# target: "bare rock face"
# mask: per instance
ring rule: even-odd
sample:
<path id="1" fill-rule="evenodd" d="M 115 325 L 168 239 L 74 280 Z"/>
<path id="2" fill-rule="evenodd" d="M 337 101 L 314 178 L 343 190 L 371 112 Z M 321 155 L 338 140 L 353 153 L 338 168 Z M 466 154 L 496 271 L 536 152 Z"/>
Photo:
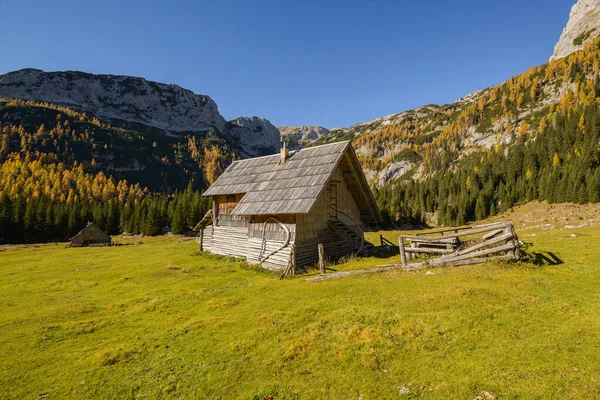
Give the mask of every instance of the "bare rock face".
<path id="1" fill-rule="evenodd" d="M 600 36 L 600 1 L 596 0 L 579 0 L 572 8 L 567 25 L 563 31 L 559 41 L 555 46 L 554 53 L 550 59 L 551 61 L 565 57 L 574 52 L 582 49 L 585 42 L 591 38 Z"/>
<path id="2" fill-rule="evenodd" d="M 229 134 L 237 140 L 242 148 L 244 155 L 252 157 L 274 154 L 278 152 L 280 147 L 280 131 L 266 119 L 257 117 L 240 117 L 227 123 L 227 130 Z"/>
<path id="3" fill-rule="evenodd" d="M 216 130 L 224 133 L 226 122 L 219 112 L 216 104 L 210 97 L 196 94 L 177 85 L 157 83 L 134 77 L 109 75 L 97 75 L 73 71 L 57 72 L 46 72 L 31 68 L 0 75 L 0 96 L 53 103 L 92 113 L 99 118 L 113 118 L 136 122 L 173 132 L 182 131 L 197 131 Z"/>
<path id="4" fill-rule="evenodd" d="M 282 136 L 286 136 L 290 138 L 297 143 L 310 143 L 329 133 L 329 130 L 323 127 L 319 126 L 300 126 L 296 127 L 284 126 L 279 126 L 278 128 Z"/>

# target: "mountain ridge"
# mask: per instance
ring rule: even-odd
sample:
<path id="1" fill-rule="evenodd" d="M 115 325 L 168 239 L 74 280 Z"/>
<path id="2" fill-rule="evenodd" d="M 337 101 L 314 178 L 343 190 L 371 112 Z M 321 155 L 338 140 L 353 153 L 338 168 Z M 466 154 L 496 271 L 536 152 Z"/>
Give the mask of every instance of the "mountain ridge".
<path id="1" fill-rule="evenodd" d="M 226 121 L 219 112 L 217 105 L 209 96 L 197 94 L 176 84 L 166 84 L 147 80 L 139 77 L 105 74 L 93 74 L 76 71 L 63 71 L 47 72 L 37 69 L 26 68 L 0 75 L 0 97 L 11 98 L 51 103 L 94 114 L 97 118 L 111 120 L 117 119 L 129 122 L 138 123 L 164 131 L 166 135 L 187 132 L 204 132 L 215 131 L 220 134 L 232 136 L 243 144 L 249 145 L 243 151 L 246 156 L 253 156 L 271 154 L 278 151 L 280 141 L 271 138 L 261 145 L 265 136 L 256 134 L 264 130 L 274 134 L 274 127 L 265 118 L 251 117 L 244 124 L 234 123 L 238 120 Z M 229 126 L 236 126 L 231 132 Z M 252 126 L 246 127 L 250 120 Z"/>

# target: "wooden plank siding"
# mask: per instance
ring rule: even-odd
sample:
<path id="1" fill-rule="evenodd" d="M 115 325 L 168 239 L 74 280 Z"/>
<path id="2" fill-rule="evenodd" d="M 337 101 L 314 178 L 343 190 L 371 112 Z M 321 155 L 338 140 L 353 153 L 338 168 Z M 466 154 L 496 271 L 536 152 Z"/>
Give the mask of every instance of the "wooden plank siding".
<path id="1" fill-rule="evenodd" d="M 248 227 L 248 217 L 236 215 L 231 214 L 243 196 L 243 194 L 238 194 L 236 195 L 225 195 L 215 196 L 214 200 L 217 205 L 217 226 L 240 227 Z"/>
<path id="2" fill-rule="evenodd" d="M 249 264 L 259 264 L 264 268 L 281 271 L 285 269 L 290 261 L 291 250 L 294 243 L 290 242 L 285 248 L 279 249 L 286 243 L 282 241 L 272 240 L 267 240 L 263 257 L 268 255 L 276 250 L 280 249 L 280 250 L 268 257 L 261 263 L 258 258 L 261 252 L 262 240 L 259 238 L 248 238 L 248 251 L 247 260 Z"/>
<path id="3" fill-rule="evenodd" d="M 248 251 L 248 236 L 246 227 L 215 226 L 213 230 L 211 241 L 210 252 L 217 254 L 236 257 L 247 257 Z"/>
<path id="4" fill-rule="evenodd" d="M 268 240 L 285 241 L 287 237 L 287 232 L 275 221 L 271 219 L 265 226 L 265 222 L 272 216 L 259 215 L 249 217 L 248 230 L 248 237 L 261 239 L 264 238 Z M 289 229 L 291 234 L 290 241 L 293 242 L 296 240 L 296 215 L 273 215 L 277 219 Z M 265 232 L 263 237 L 263 228 Z"/>
<path id="5" fill-rule="evenodd" d="M 202 247 L 199 249 L 202 251 L 206 251 L 210 252 L 212 247 L 212 241 L 214 226 L 210 225 L 203 229 L 198 233 L 202 237 L 201 241 Z"/>
<path id="6" fill-rule="evenodd" d="M 344 171 L 341 165 L 336 168 L 331 177 L 330 182 L 335 182 L 335 185 L 328 185 L 319 196 L 315 205 L 311 211 L 307 214 L 298 214 L 296 217 L 297 230 L 296 241 L 301 242 L 315 238 L 320 232 L 329 231 L 328 220 L 331 216 L 330 201 L 334 195 L 337 199 L 337 208 L 341 211 L 351 216 L 360 224 L 360 212 L 350 192 L 344 179 Z M 350 222 L 343 219 L 343 216 L 338 215 L 339 219 L 348 224 Z M 336 193 L 330 193 L 334 189 Z"/>

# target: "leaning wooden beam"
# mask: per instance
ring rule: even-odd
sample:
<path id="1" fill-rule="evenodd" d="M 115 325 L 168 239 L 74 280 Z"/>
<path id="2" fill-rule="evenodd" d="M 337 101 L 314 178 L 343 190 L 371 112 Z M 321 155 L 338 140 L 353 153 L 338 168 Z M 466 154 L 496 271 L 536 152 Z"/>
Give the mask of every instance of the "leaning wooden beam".
<path id="1" fill-rule="evenodd" d="M 429 235 L 441 233 L 442 234 L 445 232 L 456 232 L 462 230 L 466 230 L 480 228 L 484 228 L 493 227 L 497 225 L 505 224 L 505 222 L 497 222 L 493 223 L 478 225 L 470 225 L 462 226 L 454 228 L 450 228 L 438 230 L 431 231 L 417 234 L 417 236 L 421 237 L 421 235 Z M 443 235 L 444 237 L 448 237 L 450 235 Z M 462 236 L 465 233 L 461 233 Z"/>
<path id="2" fill-rule="evenodd" d="M 380 273 L 387 272 L 400 269 L 404 269 L 404 267 L 400 265 L 395 265 L 390 267 L 364 270 L 356 270 L 337 272 L 332 273 L 325 275 L 320 275 L 312 278 L 308 278 L 307 281 L 311 282 L 315 282 L 320 281 L 337 278 L 340 278 L 357 275 L 373 273 Z"/>
<path id="3" fill-rule="evenodd" d="M 470 247 L 464 248 L 466 249 L 456 251 L 455 253 L 457 256 L 465 254 L 468 254 L 486 247 L 503 242 L 514 237 L 510 234 L 506 234 L 494 239 L 488 240 Z"/>
<path id="4" fill-rule="evenodd" d="M 458 237 L 467 236 L 483 233 L 490 231 L 494 231 L 495 233 L 489 237 L 492 237 L 505 230 L 510 228 L 511 224 L 507 223 L 497 223 L 491 226 L 475 227 L 472 229 L 457 233 L 441 236 L 417 236 L 403 235 L 403 238 L 413 241 L 423 242 L 454 243 Z"/>
<path id="5" fill-rule="evenodd" d="M 516 259 L 520 259 L 520 254 L 518 238 L 514 229 L 514 225 L 510 224 L 509 223 L 509 227 L 507 229 L 512 235 L 512 243 L 514 247 L 514 251 L 508 253 L 511 255 Z M 506 242 L 509 243 L 509 241 Z"/>
<path id="6" fill-rule="evenodd" d="M 437 254 L 450 254 L 454 253 L 454 250 L 445 248 L 431 248 L 411 247 L 405 249 L 406 254 L 407 253 L 416 253 Z"/>
<path id="7" fill-rule="evenodd" d="M 441 236 L 431 237 L 420 236 L 402 235 L 403 238 L 407 240 L 419 242 L 423 243 L 432 242 L 450 243 L 454 243 L 457 239 L 450 237 L 446 236 L 442 237 Z"/>
<path id="8" fill-rule="evenodd" d="M 504 231 L 503 229 L 499 229 L 492 231 L 482 236 L 482 239 L 487 240 L 492 238 L 495 236 L 496 236 Z"/>
<path id="9" fill-rule="evenodd" d="M 290 275 L 292 276 L 295 275 L 295 246 L 293 245 L 292 244 L 291 248 L 289 260 L 286 268 L 280 277 L 280 280 Z"/>
<path id="10" fill-rule="evenodd" d="M 444 238 L 453 238 L 457 237 L 473 235 L 490 231 L 501 228 L 504 229 L 508 227 L 510 223 L 498 223 L 493 226 L 479 227 L 474 228 L 474 229 L 463 231 L 463 232 L 446 235 L 444 235 Z"/>
<path id="11" fill-rule="evenodd" d="M 430 260 L 430 263 L 435 263 L 449 261 L 459 261 L 461 260 L 489 255 L 501 252 L 505 252 L 514 249 L 514 245 L 512 242 L 507 244 L 489 249 L 482 250 L 475 252 L 467 254 L 456 256 L 450 255 L 442 256 L 437 259 Z"/>

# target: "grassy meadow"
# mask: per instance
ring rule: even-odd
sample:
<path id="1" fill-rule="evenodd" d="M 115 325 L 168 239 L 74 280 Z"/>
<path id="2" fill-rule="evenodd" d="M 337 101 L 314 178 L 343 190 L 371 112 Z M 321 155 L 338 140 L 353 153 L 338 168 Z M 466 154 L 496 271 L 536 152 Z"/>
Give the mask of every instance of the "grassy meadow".
<path id="1" fill-rule="evenodd" d="M 245 266 L 240 260 L 199 253 L 194 241 L 171 237 L 114 239 L 131 245 L 106 248 L 64 248 L 64 243 L 0 248 L 0 399 L 166 398 L 181 399 L 211 398 L 242 399 L 389 399 L 398 398 L 473 399 L 485 392 L 500 399 L 600 398 L 600 225 L 591 223 L 596 211 L 556 210 L 559 216 L 572 213 L 574 221 L 547 222 L 526 207 L 503 217 L 515 220 L 518 234 L 531 252 L 552 252 L 565 263 L 541 266 L 524 263 L 499 263 L 436 269 L 408 272 L 398 271 L 310 283 L 305 278 L 317 274 L 316 270 L 283 281 L 273 274 Z M 336 270 L 364 268 L 397 261 L 396 257 L 356 259 L 330 267 Z M 398 232 L 384 232 L 385 237 L 395 242 Z"/>

